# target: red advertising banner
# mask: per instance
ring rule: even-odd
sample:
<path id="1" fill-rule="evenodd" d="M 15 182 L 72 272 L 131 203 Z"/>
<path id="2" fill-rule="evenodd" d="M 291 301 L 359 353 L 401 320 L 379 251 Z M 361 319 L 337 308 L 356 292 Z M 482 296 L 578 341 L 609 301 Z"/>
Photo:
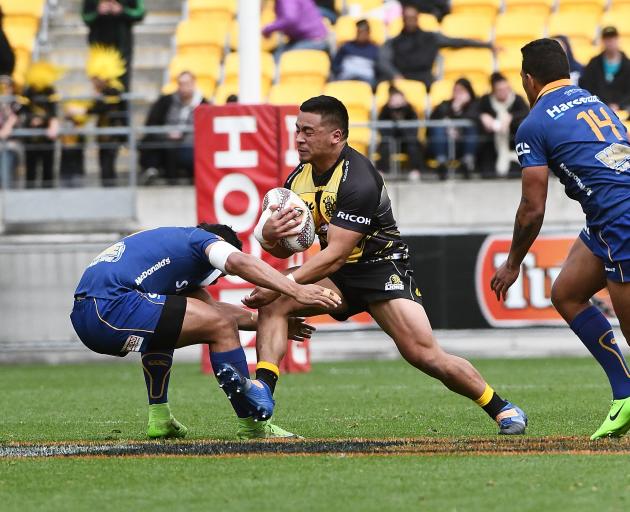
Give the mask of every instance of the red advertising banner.
<path id="1" fill-rule="evenodd" d="M 553 325 L 566 325 L 551 303 L 551 288 L 558 275 L 572 245 L 575 241 L 575 235 L 541 235 L 533 244 L 523 262 L 519 277 L 509 290 L 505 301 L 498 301 L 490 286 L 490 281 L 495 272 L 507 259 L 511 243 L 511 236 L 489 236 L 481 247 L 477 259 L 475 280 L 478 301 L 483 315 L 491 326 L 506 327 Z M 613 312 L 607 290 L 603 290 L 594 297 L 598 305 L 614 324 L 616 319 Z"/>
<path id="2" fill-rule="evenodd" d="M 259 217 L 262 199 L 267 191 L 282 184 L 281 175 L 284 169 L 279 163 L 280 132 L 278 108 L 266 105 L 249 106 L 245 105 L 227 105 L 222 107 L 202 106 L 195 110 L 195 178 L 198 220 L 231 225 L 238 233 L 243 241 L 243 251 L 259 257 L 280 270 L 287 268 L 288 261 L 275 259 L 263 251 L 252 234 Z M 218 300 L 239 304 L 241 299 L 252 290 L 252 285 L 235 276 L 227 276 L 209 289 Z M 303 343 L 291 342 L 283 364 L 285 371 L 309 371 L 310 365 L 308 341 Z M 256 365 L 255 332 L 240 332 L 241 338 L 250 365 Z M 206 347 L 202 363 L 204 371 L 211 371 Z"/>

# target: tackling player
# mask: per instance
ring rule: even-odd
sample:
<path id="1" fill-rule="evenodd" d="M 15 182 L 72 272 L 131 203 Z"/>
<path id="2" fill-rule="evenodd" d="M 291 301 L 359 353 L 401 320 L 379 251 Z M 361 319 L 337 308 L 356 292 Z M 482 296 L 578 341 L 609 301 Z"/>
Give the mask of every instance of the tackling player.
<path id="1" fill-rule="evenodd" d="M 164 227 L 140 232 L 124 238 L 108 248 L 95 258 L 86 269 L 75 292 L 71 321 L 79 337 L 88 348 L 102 354 L 124 356 L 133 351 L 141 353 L 149 403 L 148 436 L 152 438 L 185 437 L 187 429 L 172 416 L 167 398 L 174 349 L 201 343 L 209 344 L 211 362 L 219 383 L 226 393 L 239 419 L 238 437 L 242 439 L 257 437 L 290 437 L 294 436 L 270 423 L 274 403 L 270 391 L 265 383 L 250 379 L 245 354 L 239 340 L 238 329 L 254 330 L 257 324 L 256 315 L 237 306 L 214 301 L 204 288 L 226 274 L 236 275 L 252 283 L 268 287 L 292 297 L 302 305 L 334 307 L 341 300 L 320 286 L 299 286 L 259 259 L 241 252 L 242 245 L 235 232 L 227 226 L 202 224 L 197 227 Z M 310 337 L 312 328 L 298 319 L 292 319 L 289 336 L 299 340 Z"/>
<path id="2" fill-rule="evenodd" d="M 587 91 L 571 85 L 567 57 L 557 40 L 539 39 L 522 47 L 522 81 L 532 109 L 516 134 L 516 149 L 522 168 L 522 199 L 517 211 L 511 248 L 507 260 L 497 271 L 490 283 L 498 298 L 505 298 L 508 290 L 518 277 L 523 259 L 539 233 L 543 220 L 547 193 L 549 168 L 559 178 L 570 198 L 579 201 L 586 216 L 586 226 L 572 247 L 551 291 L 551 300 L 558 311 L 606 372 L 612 388 L 613 400 L 609 415 L 591 439 L 625 434 L 630 428 L 630 371 L 616 342 L 612 328 L 605 316 L 590 302 L 591 296 L 607 286 L 624 335 L 630 343 L 630 148 L 625 127 L 608 107 Z"/>
<path id="3" fill-rule="evenodd" d="M 258 364 L 256 378 L 267 383 L 273 392 L 279 373 L 278 364 L 287 348 L 287 318 L 295 313 L 308 316 L 325 312 L 342 321 L 362 311 L 369 311 L 379 325 L 394 341 L 403 357 L 421 371 L 441 381 L 450 389 L 475 401 L 498 423 L 501 434 L 523 434 L 527 424 L 527 417 L 522 410 L 501 398 L 484 380 L 475 368 L 466 360 L 444 352 L 435 340 L 410 268 L 408 248 L 401 239 L 392 211 L 389 197 L 382 178 L 370 161 L 348 145 L 348 113 L 342 102 L 330 96 L 321 96 L 310 99 L 301 105 L 296 124 L 297 131 L 296 142 L 301 163 L 288 178 L 285 185 L 302 198 L 309 207 L 313 215 L 322 250 L 289 276 L 298 283 L 317 283 L 332 290 L 343 298 L 342 306 L 337 310 L 319 307 L 306 309 L 293 299 L 273 291 L 258 288 L 243 301 L 246 305 L 259 308 L 259 322 L 257 332 Z M 260 227 L 265 249 L 275 256 L 287 258 L 289 254 L 276 243 L 279 239 L 294 232 L 297 221 L 295 212 L 286 210 L 274 214 Z"/>

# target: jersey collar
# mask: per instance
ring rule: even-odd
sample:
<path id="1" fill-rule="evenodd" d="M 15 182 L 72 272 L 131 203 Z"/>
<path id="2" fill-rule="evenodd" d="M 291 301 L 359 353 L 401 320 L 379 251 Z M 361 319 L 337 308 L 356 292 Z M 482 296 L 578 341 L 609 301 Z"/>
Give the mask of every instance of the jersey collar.
<path id="1" fill-rule="evenodd" d="M 570 79 L 561 79 L 549 83 L 545 85 L 538 95 L 535 103 L 537 103 L 543 96 L 560 88 L 573 85 Z"/>

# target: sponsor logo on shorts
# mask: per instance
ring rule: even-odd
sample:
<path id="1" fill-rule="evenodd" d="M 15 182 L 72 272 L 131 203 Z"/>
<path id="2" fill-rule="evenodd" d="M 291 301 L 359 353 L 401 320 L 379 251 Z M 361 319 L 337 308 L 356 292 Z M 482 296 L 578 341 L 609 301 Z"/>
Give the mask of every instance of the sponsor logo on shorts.
<path id="1" fill-rule="evenodd" d="M 401 279 L 398 275 L 394 274 L 392 274 L 389 279 L 388 281 L 385 285 L 385 289 L 386 291 L 397 290 L 404 290 L 404 284 L 403 284 Z"/>
<path id="2" fill-rule="evenodd" d="M 120 260 L 126 248 L 125 243 L 122 241 L 114 244 L 106 249 L 102 252 L 95 258 L 91 262 L 88 267 L 91 267 L 99 263 L 103 262 L 110 263 L 114 263 Z"/>
<path id="3" fill-rule="evenodd" d="M 371 219 L 363 216 L 359 216 L 352 214 L 350 214 L 340 211 L 337 213 L 337 217 L 344 220 L 355 223 L 360 224 L 371 225 Z"/>
<path id="4" fill-rule="evenodd" d="M 144 340 L 144 338 L 136 335 L 130 335 L 127 339 L 122 348 L 122 352 L 132 352 L 139 351 Z"/>
<path id="5" fill-rule="evenodd" d="M 163 259 L 144 271 L 137 277 L 136 276 L 135 282 L 137 286 L 140 286 L 145 279 L 150 276 L 155 272 L 168 265 L 171 263 L 170 258 L 165 258 Z"/>

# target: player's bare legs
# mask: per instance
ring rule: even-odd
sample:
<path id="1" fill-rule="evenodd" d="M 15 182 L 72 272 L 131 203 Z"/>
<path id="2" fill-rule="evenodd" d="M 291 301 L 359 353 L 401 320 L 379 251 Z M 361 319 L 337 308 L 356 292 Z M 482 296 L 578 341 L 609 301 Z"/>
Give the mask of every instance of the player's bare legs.
<path id="1" fill-rule="evenodd" d="M 613 306 L 618 315 L 624 334 L 628 340 L 628 327 L 630 320 L 630 300 L 629 285 L 606 280 L 603 261 L 593 254 L 579 237 L 574 244 L 553 287 L 551 296 L 554 306 L 598 362 L 606 373 L 612 389 L 613 401 L 610 412 L 600 427 L 591 438 L 595 439 L 608 436 L 619 436 L 625 434 L 630 428 L 630 370 L 617 344 L 611 325 L 598 308 L 590 303 L 591 297 L 604 287 L 608 286 Z"/>
<path id="2" fill-rule="evenodd" d="M 502 434 L 523 433 L 527 422 L 526 417 L 522 411 L 498 396 L 469 362 L 461 358 L 445 353 L 434 340 L 429 322 L 422 306 L 406 299 L 395 299 L 370 305 L 370 311 L 383 330 L 393 338 L 404 358 L 413 365 L 429 375 L 441 380 L 448 388 L 477 402 L 494 419 L 499 422 Z M 264 365 L 256 373 L 264 372 L 268 374 L 265 378 L 274 385 L 278 375 L 277 365 L 286 352 L 287 341 L 287 317 L 292 314 L 306 316 L 332 312 L 322 309 L 305 311 L 299 303 L 288 297 L 282 296 L 269 305 L 259 308 L 259 320 L 257 338 L 258 360 Z M 330 288 L 343 298 L 337 287 L 327 278 L 317 284 Z M 333 312 L 340 314 L 348 308 L 344 299 L 342 305 Z M 272 369 L 264 363 L 271 363 Z"/>
<path id="3" fill-rule="evenodd" d="M 486 383 L 477 370 L 465 359 L 446 353 L 438 344 L 433 335 L 432 330 L 424 309 L 420 304 L 406 299 L 396 299 L 370 304 L 370 312 L 377 323 L 394 341 L 401 355 L 412 365 L 430 376 L 439 380 L 450 390 L 474 400 L 478 399 L 484 392 Z"/>
<path id="4" fill-rule="evenodd" d="M 601 260 L 588 249 L 579 237 L 574 243 L 552 288 L 551 295 L 551 301 L 558 312 L 569 325 L 579 313 L 590 307 L 590 298 L 606 286 L 606 278 Z"/>
<path id="5" fill-rule="evenodd" d="M 225 315 L 218 309 L 196 298 L 187 297 L 186 312 L 180 335 L 174 348 L 180 348 L 191 345 L 203 343 L 210 344 L 213 351 L 223 352 L 235 349 L 240 346 L 237 323 L 234 319 Z"/>

